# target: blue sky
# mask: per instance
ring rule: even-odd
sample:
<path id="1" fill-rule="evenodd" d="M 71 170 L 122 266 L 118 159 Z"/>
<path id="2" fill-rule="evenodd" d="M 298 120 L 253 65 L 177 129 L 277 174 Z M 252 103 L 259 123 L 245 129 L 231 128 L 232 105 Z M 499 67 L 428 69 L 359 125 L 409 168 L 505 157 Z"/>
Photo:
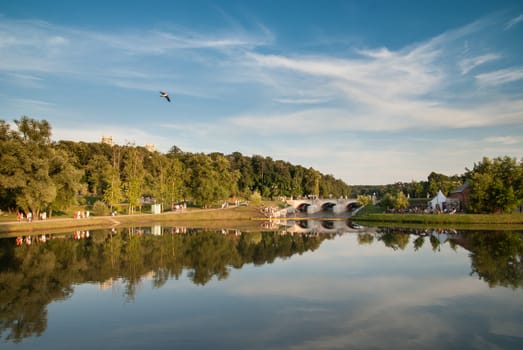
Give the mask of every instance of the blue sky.
<path id="1" fill-rule="evenodd" d="M 54 140 L 99 142 L 102 135 L 111 135 L 117 144 L 155 144 L 158 150 L 165 153 L 173 144 L 188 152 L 239 152 L 248 156 L 258 154 L 314 168 L 353 184 L 380 184 L 426 180 L 431 171 L 450 175 L 461 174 L 485 157 L 523 156 L 523 1 L 304 1 L 48 1 L 0 0 L 0 119 L 11 121 L 24 115 L 51 122 Z M 159 97 L 160 90 L 170 93 L 172 104 Z"/>

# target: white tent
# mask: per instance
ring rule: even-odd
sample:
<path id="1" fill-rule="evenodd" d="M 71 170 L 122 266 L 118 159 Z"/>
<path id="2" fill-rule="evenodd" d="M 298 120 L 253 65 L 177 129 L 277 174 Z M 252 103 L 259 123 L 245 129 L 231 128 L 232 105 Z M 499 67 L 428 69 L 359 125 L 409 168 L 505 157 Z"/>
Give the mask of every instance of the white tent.
<path id="1" fill-rule="evenodd" d="M 428 202 L 428 208 L 432 210 L 439 209 L 439 210 L 443 210 L 443 203 L 447 201 L 447 197 L 439 190 L 437 194 L 432 200 Z"/>

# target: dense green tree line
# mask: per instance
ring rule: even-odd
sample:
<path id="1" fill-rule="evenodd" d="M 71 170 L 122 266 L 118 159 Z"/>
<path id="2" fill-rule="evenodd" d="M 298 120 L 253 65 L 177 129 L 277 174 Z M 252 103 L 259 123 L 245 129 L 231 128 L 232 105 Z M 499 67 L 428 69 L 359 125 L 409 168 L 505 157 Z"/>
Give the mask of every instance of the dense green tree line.
<path id="1" fill-rule="evenodd" d="M 502 212 L 509 213 L 523 205 L 523 159 L 519 161 L 517 159 L 506 156 L 490 159 L 485 157 L 479 162 L 474 164 L 473 169 L 465 169 L 465 174 L 449 176 L 433 172 L 429 174 L 427 181 L 404 183 L 398 183 L 380 186 L 352 186 L 353 195 L 375 195 L 382 200 L 382 205 L 386 208 L 394 208 L 399 209 L 407 207 L 404 196 L 412 198 L 426 199 L 435 195 L 439 189 L 446 195 L 464 184 L 468 186 L 470 197 L 466 204 L 466 211 L 473 213 L 491 213 Z"/>
<path id="2" fill-rule="evenodd" d="M 144 148 L 132 144 L 111 146 L 107 144 L 65 141 L 51 142 L 51 126 L 46 120 L 38 121 L 25 116 L 15 121 L 16 129 L 0 119 L 0 209 L 32 212 L 37 217 L 41 211 L 65 210 L 76 204 L 79 199 L 89 196 L 103 200 L 110 209 L 122 203 L 127 203 L 129 212 L 135 211 L 142 203 L 141 198 L 149 197 L 168 208 L 179 201 L 190 201 L 199 206 L 210 206 L 231 197 L 248 198 L 255 192 L 267 198 L 314 195 L 319 196 L 347 196 L 350 192 L 349 186 L 344 182 L 329 175 L 325 175 L 316 170 L 258 155 L 245 156 L 238 152 L 228 155 L 217 153 L 206 154 L 184 152 L 174 145 L 167 153 L 151 152 Z"/>
<path id="3" fill-rule="evenodd" d="M 38 217 L 39 213 L 43 210 L 52 209 L 64 209 L 74 204 L 76 200 L 76 195 L 81 189 L 81 177 L 82 171 L 74 166 L 71 154 L 65 150 L 55 147 L 51 142 L 51 127 L 47 121 L 37 121 L 23 116 L 20 120 L 15 120 L 18 131 L 12 131 L 5 121 L 0 120 L 0 203 L 3 209 L 19 208 L 26 212 L 31 212 Z"/>
<path id="4" fill-rule="evenodd" d="M 124 146 L 68 141 L 51 142 L 51 126 L 46 120 L 39 121 L 24 116 L 14 122 L 17 129 L 13 130 L 8 123 L 0 119 L 0 209 L 31 212 L 37 217 L 42 212 L 65 211 L 86 196 L 101 199 L 110 209 L 125 202 L 130 213 L 142 204 L 141 198 L 149 197 L 168 208 L 181 201 L 190 201 L 196 205 L 205 207 L 214 205 L 231 197 L 249 198 L 254 194 L 259 194 L 265 198 L 296 197 L 311 195 L 326 197 L 373 195 L 388 202 L 399 202 L 404 207 L 404 197 L 421 199 L 434 196 L 440 188 L 445 195 L 465 183 L 470 187 L 470 200 L 466 209 L 474 213 L 497 212 L 510 212 L 523 204 L 523 162 L 509 157 L 485 158 L 463 174 L 450 176 L 433 172 L 429 174 L 426 181 L 399 182 L 394 184 L 379 186 L 349 186 L 341 180 L 313 169 L 258 155 L 245 156 L 238 152 L 227 155 L 220 153 L 203 154 L 184 152 L 174 145 L 166 154 L 151 152 L 144 148 L 130 144 Z"/>
<path id="5" fill-rule="evenodd" d="M 465 176 L 465 180 L 470 186 L 471 196 L 470 194 L 469 210 L 473 212 L 485 213 L 494 212 L 501 212 L 510 213 L 515 209 L 523 205 L 523 160 L 518 162 L 516 159 L 508 157 L 499 157 L 491 159 L 485 157 L 481 162 L 474 164 L 474 167 L 466 172 Z"/>
<path id="6" fill-rule="evenodd" d="M 435 172 L 431 172 L 428 176 L 426 181 L 397 182 L 393 184 L 383 185 L 352 185 L 352 194 L 355 198 L 358 194 L 362 194 L 370 195 L 374 194 L 381 198 L 387 194 L 395 195 L 400 192 L 411 198 L 427 198 L 435 195 L 441 189 L 443 193 L 447 194 L 461 185 L 464 181 L 464 175 L 455 175 L 449 176 Z"/>

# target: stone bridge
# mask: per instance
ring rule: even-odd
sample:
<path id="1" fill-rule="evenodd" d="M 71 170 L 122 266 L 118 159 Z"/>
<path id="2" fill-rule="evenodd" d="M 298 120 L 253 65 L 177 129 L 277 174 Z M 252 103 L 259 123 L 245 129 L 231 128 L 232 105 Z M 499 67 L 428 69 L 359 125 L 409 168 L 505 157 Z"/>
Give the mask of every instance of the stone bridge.
<path id="1" fill-rule="evenodd" d="M 358 206 L 357 199 L 353 198 L 354 199 L 307 199 L 287 200 L 287 204 L 293 207 L 295 211 L 304 212 L 308 214 L 312 214 L 317 213 L 322 211 L 331 212 L 336 214 L 355 210 Z"/>

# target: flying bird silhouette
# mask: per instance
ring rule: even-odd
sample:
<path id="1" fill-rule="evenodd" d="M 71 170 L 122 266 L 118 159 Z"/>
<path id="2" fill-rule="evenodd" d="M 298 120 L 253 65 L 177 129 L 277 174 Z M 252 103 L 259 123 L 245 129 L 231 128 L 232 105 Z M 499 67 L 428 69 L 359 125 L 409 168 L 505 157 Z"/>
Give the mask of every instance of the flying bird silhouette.
<path id="1" fill-rule="evenodd" d="M 166 98 L 167 101 L 170 102 L 171 102 L 169 95 L 167 93 L 160 91 L 160 96 Z"/>

